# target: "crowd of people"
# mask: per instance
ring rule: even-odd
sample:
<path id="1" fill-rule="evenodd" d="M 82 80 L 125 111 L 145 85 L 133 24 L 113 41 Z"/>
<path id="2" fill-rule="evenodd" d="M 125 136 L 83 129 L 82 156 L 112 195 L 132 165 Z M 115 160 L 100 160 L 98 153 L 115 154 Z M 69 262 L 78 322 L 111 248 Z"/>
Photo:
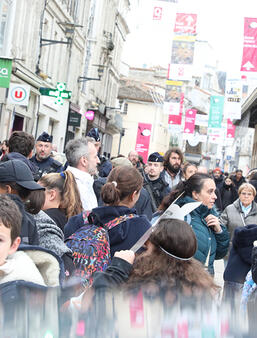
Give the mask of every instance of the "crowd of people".
<path id="1" fill-rule="evenodd" d="M 86 137 L 70 140 L 65 147 L 65 161 L 59 162 L 53 149 L 52 136 L 44 132 L 35 140 L 33 136 L 23 131 L 16 131 L 2 143 L 0 169 L 0 294 L 7 287 L 17 286 L 17 281 L 45 286 L 55 286 L 67 283 L 74 278 L 82 304 L 95 294 L 87 291 L 111 288 L 141 290 L 146 287 L 174 293 L 174 289 L 188 297 L 196 297 L 203 293 L 213 298 L 219 289 L 214 280 L 214 260 L 225 259 L 224 282 L 224 299 L 240 296 L 249 299 L 254 296 L 255 287 L 245 290 L 244 285 L 250 281 L 256 286 L 257 278 L 257 252 L 254 248 L 257 240 L 257 215 L 256 194 L 257 170 L 247 180 L 239 169 L 229 175 L 218 168 L 211 170 L 193 163 L 185 163 L 182 151 L 178 148 L 171 148 L 162 156 L 158 151 L 149 155 L 147 163 L 143 162 L 138 153 L 132 150 L 127 157 L 122 155 L 109 159 L 100 155 L 101 142 L 97 128 L 93 128 Z M 193 202 L 200 202 L 199 206 L 185 216 L 184 221 L 175 215 L 164 217 L 171 204 L 181 207 Z M 150 233 L 136 253 L 130 250 L 146 233 Z M 47 274 L 45 265 L 50 268 L 53 257 L 57 260 L 59 268 L 52 268 L 51 279 Z M 66 294 L 66 301 L 78 296 L 78 292 Z M 39 260 L 34 258 L 33 251 L 41 252 Z M 64 273 L 57 283 L 55 276 L 60 274 Z"/>

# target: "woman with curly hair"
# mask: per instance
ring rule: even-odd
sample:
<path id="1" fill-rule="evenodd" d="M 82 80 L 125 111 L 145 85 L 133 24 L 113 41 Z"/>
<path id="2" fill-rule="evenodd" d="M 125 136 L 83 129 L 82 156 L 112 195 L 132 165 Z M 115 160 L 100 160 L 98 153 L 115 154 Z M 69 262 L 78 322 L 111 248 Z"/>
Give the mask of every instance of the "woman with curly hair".
<path id="1" fill-rule="evenodd" d="M 70 217 L 78 214 L 82 212 L 82 205 L 77 185 L 72 173 L 69 171 L 58 173 L 52 173 L 45 175 L 41 177 L 38 183 L 45 188 L 45 202 L 42 210 L 52 218 L 61 229 L 63 231 L 65 225 Z"/>
<path id="2" fill-rule="evenodd" d="M 154 230 L 145 244 L 145 251 L 135 257 L 134 253 L 129 250 L 116 252 L 111 264 L 105 272 L 97 272 L 94 277 L 93 288 L 97 290 L 105 288 L 116 288 L 119 286 L 130 291 L 150 288 L 159 292 L 171 290 L 175 290 L 181 294 L 186 296 L 201 295 L 206 293 L 213 295 L 218 288 L 215 284 L 212 277 L 204 268 L 201 263 L 194 259 L 193 257 L 197 249 L 197 241 L 193 229 L 184 221 L 173 219 L 162 219 Z"/>

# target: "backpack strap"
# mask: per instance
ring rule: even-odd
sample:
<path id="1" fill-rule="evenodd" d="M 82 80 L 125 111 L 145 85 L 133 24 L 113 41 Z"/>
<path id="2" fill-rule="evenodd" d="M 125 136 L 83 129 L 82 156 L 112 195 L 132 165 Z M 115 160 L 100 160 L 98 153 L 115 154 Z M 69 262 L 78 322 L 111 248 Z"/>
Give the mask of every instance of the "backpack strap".
<path id="1" fill-rule="evenodd" d="M 102 226 L 108 230 L 108 231 L 110 230 L 121 223 L 124 222 L 129 219 L 138 217 L 138 215 L 132 214 L 128 214 L 130 215 L 126 215 L 120 216 L 112 220 L 107 223 L 106 223 Z"/>
<path id="2" fill-rule="evenodd" d="M 84 224 L 85 225 L 89 224 L 88 216 L 90 215 L 91 211 L 84 211 L 83 209 L 82 216 Z"/>

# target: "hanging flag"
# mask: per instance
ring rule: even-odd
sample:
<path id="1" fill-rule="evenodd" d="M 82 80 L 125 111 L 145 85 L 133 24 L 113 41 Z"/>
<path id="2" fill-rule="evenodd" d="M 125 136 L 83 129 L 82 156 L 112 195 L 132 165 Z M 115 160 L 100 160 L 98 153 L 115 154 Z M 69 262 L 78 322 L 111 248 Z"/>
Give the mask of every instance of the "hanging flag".
<path id="1" fill-rule="evenodd" d="M 227 119 L 227 132 L 226 137 L 229 138 L 234 138 L 235 136 L 235 131 L 236 127 L 231 120 L 232 119 Z"/>
<path id="2" fill-rule="evenodd" d="M 151 132 L 152 125 L 150 124 L 142 123 L 138 123 L 137 137 L 136 141 L 136 145 L 135 150 L 142 156 L 145 163 L 147 162 L 149 146 L 150 142 Z"/>
<path id="3" fill-rule="evenodd" d="M 176 19 L 175 23 L 174 32 L 178 34 L 185 35 L 187 34 L 194 35 L 196 34 L 196 29 L 197 15 L 195 14 L 189 14 L 181 13 L 177 13 L 176 15 Z"/>
<path id="4" fill-rule="evenodd" d="M 208 125 L 209 128 L 221 128 L 221 124 L 223 116 L 224 98 L 223 96 L 211 96 L 210 99 L 210 109 Z"/>
<path id="5" fill-rule="evenodd" d="M 241 110 L 242 90 L 242 83 L 241 79 L 235 78 L 228 78 L 226 81 L 225 99 L 224 104 L 224 117 L 225 117 L 232 119 L 241 119 Z"/>
<path id="6" fill-rule="evenodd" d="M 257 54 L 256 50 L 257 46 L 257 18 L 244 18 L 244 36 L 243 49 L 243 53 L 241 67 L 241 71 L 253 72 L 257 72 Z"/>
<path id="7" fill-rule="evenodd" d="M 153 20 L 161 20 L 162 18 L 162 9 L 163 11 L 162 7 L 156 7 L 158 6 L 154 7 L 153 14 Z"/>
<path id="8" fill-rule="evenodd" d="M 166 83 L 165 97 L 164 104 L 163 109 L 164 107 L 164 113 L 174 115 L 179 115 L 180 110 L 181 100 L 184 100 L 184 94 L 182 97 L 182 86 L 183 82 L 181 81 L 171 81 L 167 80 Z"/>
<path id="9" fill-rule="evenodd" d="M 171 125 L 175 124 L 176 125 L 181 125 L 182 119 L 182 114 L 178 114 L 180 115 L 169 115 L 168 120 L 168 124 Z"/>
<path id="10" fill-rule="evenodd" d="M 177 13 L 176 18 L 174 30 L 174 36 L 172 46 L 171 60 L 168 75 L 168 79 L 181 80 L 190 80 L 192 77 L 192 68 L 194 56 L 194 51 L 196 36 L 196 29 L 197 15 L 193 14 Z"/>
<path id="11" fill-rule="evenodd" d="M 196 114 L 197 110 L 195 109 L 188 109 L 186 112 L 185 116 L 185 120 L 184 133 L 187 134 L 193 134 L 195 129 L 195 122 Z"/>
<path id="12" fill-rule="evenodd" d="M 206 114 L 196 114 L 195 123 L 195 125 L 206 127 L 208 126 L 208 122 L 209 116 Z"/>

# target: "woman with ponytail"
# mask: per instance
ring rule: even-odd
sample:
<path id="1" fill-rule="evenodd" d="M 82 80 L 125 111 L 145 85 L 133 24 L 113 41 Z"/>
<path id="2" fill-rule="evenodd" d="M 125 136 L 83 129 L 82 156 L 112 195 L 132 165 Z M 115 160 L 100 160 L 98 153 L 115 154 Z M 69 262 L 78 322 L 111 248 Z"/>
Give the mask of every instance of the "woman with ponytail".
<path id="1" fill-rule="evenodd" d="M 214 181 L 208 174 L 196 173 L 190 177 L 187 181 L 182 181 L 178 184 L 176 189 L 163 199 L 162 203 L 159 208 L 161 212 L 165 211 L 171 203 L 177 199 L 175 203 L 182 207 L 184 204 L 197 201 L 202 203 L 199 207 L 186 216 L 186 220 L 191 226 L 196 235 L 198 247 L 194 257 L 198 260 L 203 263 L 210 273 L 214 274 L 213 264 L 215 259 L 220 259 L 224 257 L 228 251 L 229 241 L 229 235 L 226 227 L 219 222 L 218 215 L 214 205 L 215 201 L 217 197 L 215 193 L 216 186 Z"/>
<path id="2" fill-rule="evenodd" d="M 42 209 L 45 213 L 49 215 L 61 229 L 63 232 L 64 226 L 69 218 L 82 212 L 82 205 L 77 185 L 72 173 L 69 171 L 58 173 L 52 173 L 45 175 L 41 177 L 38 183 L 45 188 L 45 202 Z"/>
<path id="3" fill-rule="evenodd" d="M 108 232 L 110 243 L 111 256 L 113 256 L 116 251 L 130 249 L 145 232 L 151 225 L 145 215 L 139 216 L 137 215 L 134 206 L 138 199 L 143 185 L 143 179 L 138 170 L 131 166 L 121 166 L 113 169 L 107 179 L 107 183 L 102 187 L 101 196 L 105 206 L 94 208 L 88 216 L 88 222 L 96 226 L 105 228 Z M 84 225 L 83 214 L 81 214 L 71 218 L 65 227 L 64 234 L 66 239 Z"/>

